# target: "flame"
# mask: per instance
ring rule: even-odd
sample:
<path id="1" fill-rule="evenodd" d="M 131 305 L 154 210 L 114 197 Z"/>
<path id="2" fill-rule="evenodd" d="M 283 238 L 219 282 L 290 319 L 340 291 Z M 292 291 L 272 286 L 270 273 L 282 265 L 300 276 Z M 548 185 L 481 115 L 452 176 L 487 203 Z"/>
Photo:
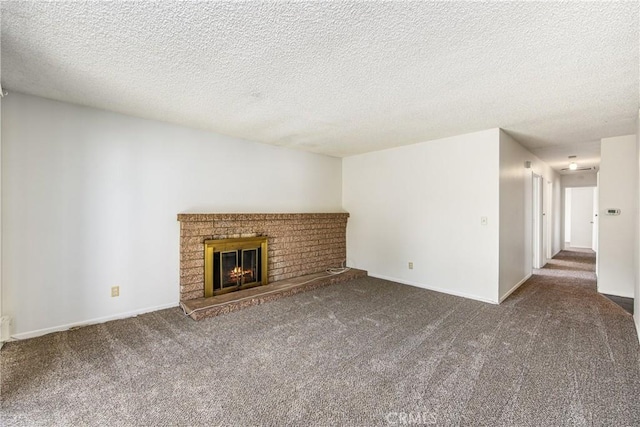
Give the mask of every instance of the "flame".
<path id="1" fill-rule="evenodd" d="M 251 270 L 242 270 L 242 268 L 238 266 L 231 270 L 230 274 L 230 278 L 237 281 L 245 276 L 249 275 L 249 277 L 253 277 L 253 271 Z"/>

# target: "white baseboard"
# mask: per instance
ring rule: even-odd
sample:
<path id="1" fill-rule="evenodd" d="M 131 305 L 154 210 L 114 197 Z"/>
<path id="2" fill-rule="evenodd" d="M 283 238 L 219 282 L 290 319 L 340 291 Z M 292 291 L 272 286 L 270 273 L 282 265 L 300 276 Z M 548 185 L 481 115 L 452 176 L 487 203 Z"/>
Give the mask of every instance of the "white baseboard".
<path id="1" fill-rule="evenodd" d="M 640 320 L 640 319 L 638 319 L 639 316 L 634 315 L 633 318 L 634 318 L 634 322 L 636 327 L 636 331 L 638 336 L 639 343 L 640 341 L 640 324 L 638 323 Z"/>
<path id="2" fill-rule="evenodd" d="M 369 272 L 368 274 L 369 276 L 386 280 L 403 284 L 421 288 L 438 292 L 455 296 L 461 297 L 478 301 L 486 303 L 495 304 L 499 302 L 488 299 L 483 298 L 473 295 L 448 289 L 435 287 L 416 282 L 406 280 L 397 278 L 390 277 Z"/>
<path id="3" fill-rule="evenodd" d="M 133 317 L 141 314 L 179 306 L 177 302 L 146 308 L 112 315 L 98 318 L 51 327 L 12 335 L 11 338 L 17 340 L 32 338 L 48 334 L 50 333 L 64 331 L 73 328 L 108 322 L 109 321 Z"/>
<path id="4" fill-rule="evenodd" d="M 499 301 L 501 303 L 511 294 L 529 279 L 532 275 L 532 273 L 530 273 L 526 276 L 520 281 L 515 285 L 500 298 Z"/>

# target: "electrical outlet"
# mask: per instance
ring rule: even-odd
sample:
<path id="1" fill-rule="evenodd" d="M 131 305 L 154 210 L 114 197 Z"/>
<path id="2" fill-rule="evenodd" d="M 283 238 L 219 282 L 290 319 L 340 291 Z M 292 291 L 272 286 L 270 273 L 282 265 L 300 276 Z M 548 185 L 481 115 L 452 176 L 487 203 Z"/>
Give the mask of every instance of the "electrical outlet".
<path id="1" fill-rule="evenodd" d="M 487 225 L 488 223 L 488 218 L 486 217 L 481 217 L 481 225 Z"/>
<path id="2" fill-rule="evenodd" d="M 112 286 L 111 289 L 111 297 L 118 297 L 119 295 L 119 286 Z"/>
<path id="3" fill-rule="evenodd" d="M 409 262 L 408 264 L 408 268 L 411 269 L 413 269 L 413 262 Z"/>

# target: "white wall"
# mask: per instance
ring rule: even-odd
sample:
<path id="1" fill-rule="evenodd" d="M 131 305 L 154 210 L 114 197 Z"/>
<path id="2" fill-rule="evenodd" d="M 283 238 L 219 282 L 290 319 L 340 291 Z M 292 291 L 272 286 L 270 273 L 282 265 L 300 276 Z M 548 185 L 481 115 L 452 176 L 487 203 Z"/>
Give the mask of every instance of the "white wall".
<path id="1" fill-rule="evenodd" d="M 500 170 L 499 187 L 500 191 L 499 266 L 499 299 L 503 300 L 529 277 L 532 271 L 533 254 L 532 249 L 532 239 L 533 219 L 532 214 L 533 174 L 541 176 L 545 184 L 544 189 L 553 188 L 550 197 L 545 197 L 545 220 L 550 228 L 551 241 L 549 243 L 553 256 L 560 250 L 561 239 L 560 230 L 561 213 L 559 200 L 561 188 L 559 175 L 550 167 L 523 147 L 504 131 L 500 131 Z M 531 161 L 531 168 L 525 168 L 525 161 Z"/>
<path id="2" fill-rule="evenodd" d="M 2 160 L 2 144 L 1 131 L 2 127 L 1 120 L 1 110 L 2 100 L 0 95 L 0 349 L 2 346 L 4 341 L 8 339 L 8 331 L 8 326 L 4 323 L 9 321 L 3 317 L 2 300 L 2 229 Z M 1 12 L 2 8 L 0 8 L 0 35 L 1 33 Z M 1 51 L 1 36 L 0 38 L 0 53 Z M 1 69 L 1 54 L 0 56 L 0 71 Z M 0 88 L 0 92 L 4 89 Z M 0 80 L 1 82 L 1 75 Z"/>
<path id="3" fill-rule="evenodd" d="M 637 208 L 638 186 L 637 174 L 638 170 L 636 139 L 635 135 L 625 136 L 601 139 L 601 161 L 599 183 L 599 218 L 598 291 L 602 293 L 632 298 L 634 294 L 635 272 L 635 243 L 638 212 Z M 610 216 L 605 214 L 606 210 L 613 208 L 621 209 L 621 216 Z"/>
<path id="4" fill-rule="evenodd" d="M 561 183 L 563 188 L 582 187 L 597 187 L 597 171 L 591 171 L 589 172 L 578 172 L 561 176 Z"/>
<path id="5" fill-rule="evenodd" d="M 181 212 L 318 212 L 341 211 L 341 163 L 340 159 L 240 140 L 178 126 L 13 93 L 2 102 L 2 245 L 3 313 L 14 318 L 14 335 L 25 337 L 63 328 L 67 325 L 96 321 L 177 305 L 179 297 L 179 225 L 175 215 Z M 110 298 L 110 286 L 120 285 L 120 298 Z"/>
<path id="6" fill-rule="evenodd" d="M 343 159 L 343 208 L 351 214 L 347 230 L 347 261 L 349 266 L 365 269 L 370 275 L 484 301 L 498 302 L 498 223 L 499 129 L 485 131 L 354 156 Z M 408 270 L 408 261 L 414 262 L 414 270 Z M 487 225 L 481 225 L 481 217 L 487 217 Z"/>
<path id="7" fill-rule="evenodd" d="M 2 293 L 3 295 L 2 286 L 2 142 L 1 131 L 2 127 L 1 120 L 1 115 L 2 101 L 0 97 L 0 348 L 3 346 L 3 342 L 9 339 L 9 327 L 8 323 L 9 319 L 3 316 L 2 301 Z M 2 91 L 1 87 L 0 91 Z"/>
<path id="8" fill-rule="evenodd" d="M 581 187 L 579 188 L 569 188 L 571 195 L 571 214 L 570 218 L 571 224 L 571 231 L 569 243 L 571 247 L 582 248 L 587 248 L 591 249 L 593 245 L 593 226 L 594 196 L 594 187 Z"/>
<path id="9" fill-rule="evenodd" d="M 635 261 L 635 270 L 636 274 L 635 281 L 634 304 L 634 318 L 639 339 L 640 341 L 640 184 L 637 193 L 637 200 L 636 209 L 638 209 L 638 214 L 636 217 L 636 229 L 635 250 L 636 254 Z M 637 167 L 635 180 L 640 183 L 640 110 L 639 108 L 638 117 L 636 123 L 637 127 L 636 140 L 636 163 Z"/>

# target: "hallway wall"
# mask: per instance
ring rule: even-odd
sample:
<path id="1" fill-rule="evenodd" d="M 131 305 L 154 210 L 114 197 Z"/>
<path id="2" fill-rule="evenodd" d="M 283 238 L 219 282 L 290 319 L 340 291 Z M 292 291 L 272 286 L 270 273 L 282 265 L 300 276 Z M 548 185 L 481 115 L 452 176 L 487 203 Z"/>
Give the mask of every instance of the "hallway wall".
<path id="1" fill-rule="evenodd" d="M 560 203 L 560 175 L 544 162 L 527 150 L 506 132 L 500 129 L 500 172 L 499 191 L 500 217 L 499 240 L 499 301 L 503 301 L 531 275 L 533 264 L 532 204 L 533 186 L 533 173 L 543 177 L 545 192 L 550 186 L 552 194 L 545 197 L 544 207 L 547 211 L 545 216 L 551 237 L 549 243 L 552 257 L 561 249 L 560 220 L 561 216 Z M 531 168 L 524 167 L 526 160 L 531 162 Z"/>
<path id="2" fill-rule="evenodd" d="M 638 167 L 636 143 L 636 134 L 601 139 L 601 162 L 599 180 L 599 215 L 598 226 L 599 240 L 598 263 L 598 292 L 624 297 L 633 298 L 636 277 L 635 266 L 636 232 L 638 213 L 637 201 L 638 197 Z M 606 215 L 607 209 L 621 209 L 620 215 Z"/>

